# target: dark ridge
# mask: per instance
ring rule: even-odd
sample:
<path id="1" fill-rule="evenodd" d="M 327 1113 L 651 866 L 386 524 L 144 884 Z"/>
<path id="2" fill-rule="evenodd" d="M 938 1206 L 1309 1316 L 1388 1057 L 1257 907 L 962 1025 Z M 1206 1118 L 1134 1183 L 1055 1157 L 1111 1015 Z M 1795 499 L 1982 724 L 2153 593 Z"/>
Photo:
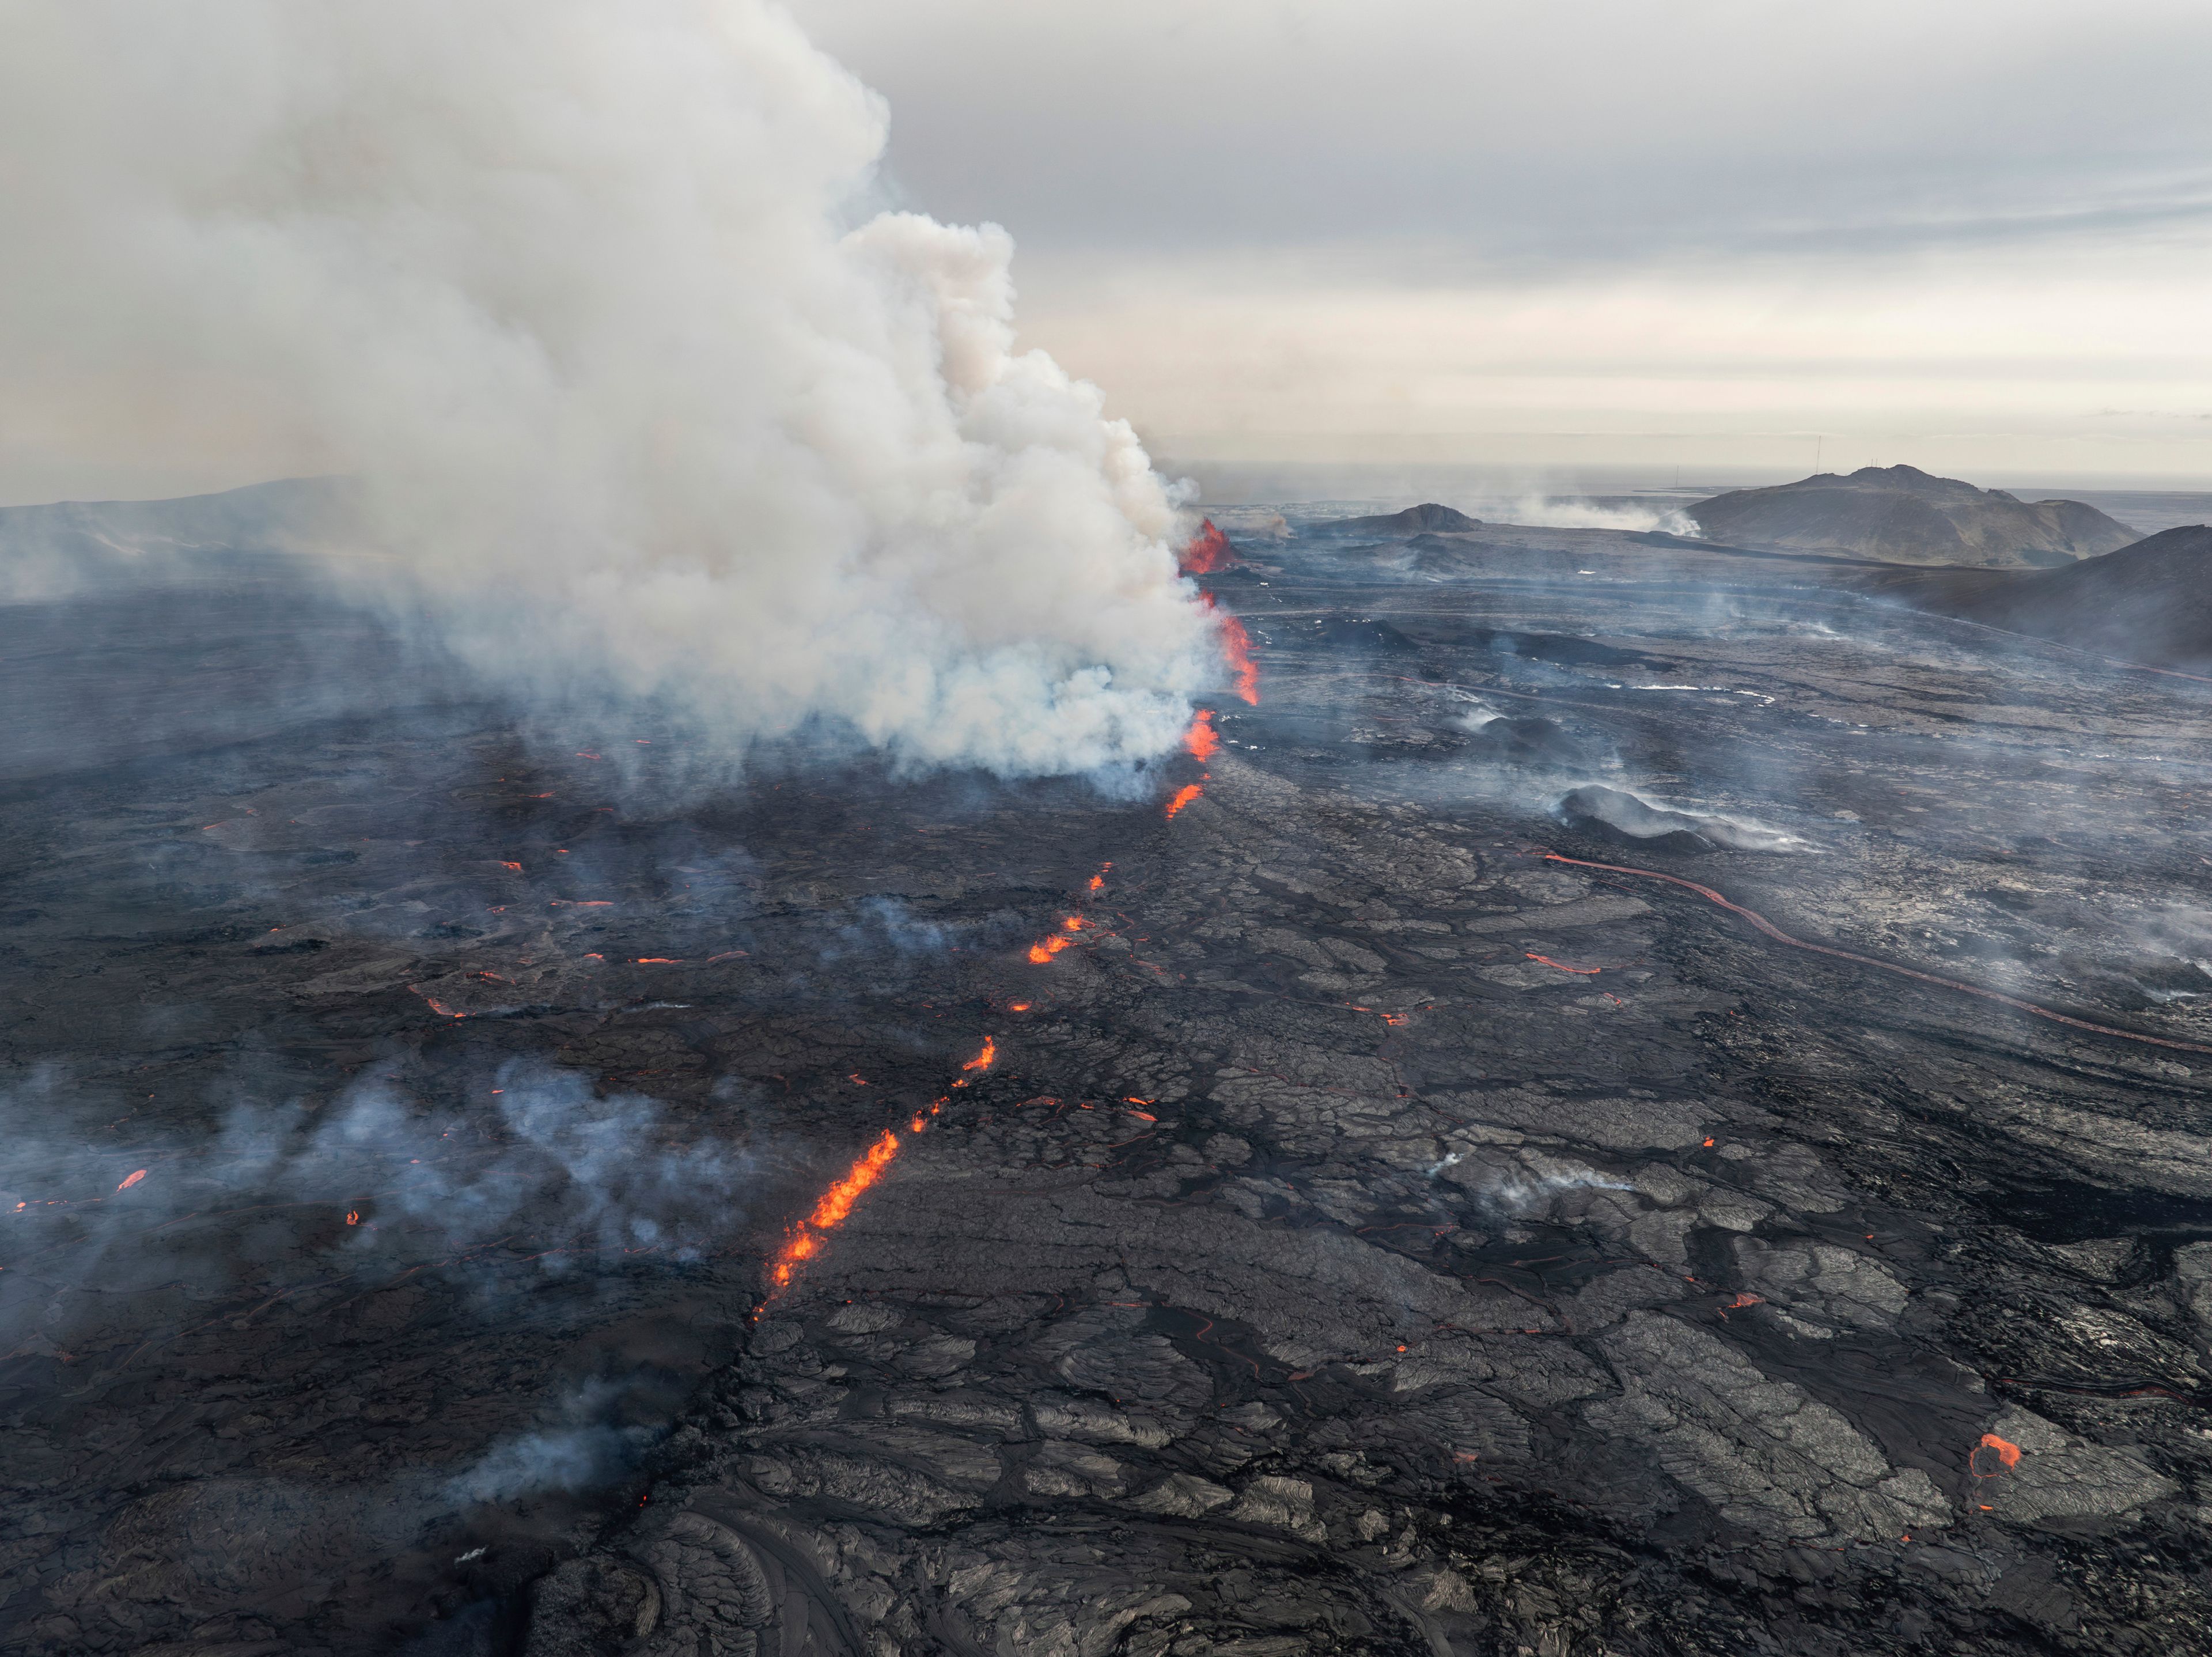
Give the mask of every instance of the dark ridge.
<path id="1" fill-rule="evenodd" d="M 1317 527 L 1330 533 L 1410 536 L 1425 533 L 1462 533 L 1480 528 L 1482 521 L 1442 504 L 1426 502 L 1395 514 L 1365 516 L 1334 521 Z"/>
<path id="2" fill-rule="evenodd" d="M 2212 665 L 2212 594 L 2205 588 L 2205 575 L 2212 564 L 2212 527 L 2192 526 L 2171 528 L 2112 553 L 2057 570 L 2029 572 L 1963 570 L 1896 576 L 1879 581 L 1876 590 L 1894 594 L 1917 607 L 2136 661 L 2160 666 Z"/>
<path id="3" fill-rule="evenodd" d="M 1686 509 L 1706 536 L 1738 544 L 1790 551 L 1853 555 L 1894 564 L 1982 566 L 1992 568 L 2056 567 L 2115 551 L 2137 539 L 2136 533 L 2087 503 L 2063 499 L 2027 503 L 2003 490 L 1985 490 L 1960 480 L 1938 478 L 1907 466 L 1863 468 L 1845 477 L 1824 473 L 1785 485 L 1729 492 Z"/>

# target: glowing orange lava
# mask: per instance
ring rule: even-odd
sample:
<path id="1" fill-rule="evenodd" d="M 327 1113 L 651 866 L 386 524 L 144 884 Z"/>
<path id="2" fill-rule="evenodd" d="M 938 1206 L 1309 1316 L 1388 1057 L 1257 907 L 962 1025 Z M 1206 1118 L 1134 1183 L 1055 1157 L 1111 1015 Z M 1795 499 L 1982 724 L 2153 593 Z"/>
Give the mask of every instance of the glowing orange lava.
<path id="1" fill-rule="evenodd" d="M 986 1035 L 982 1047 L 976 1057 L 963 1063 L 960 1068 L 963 1072 L 987 1069 L 994 1063 L 996 1055 L 994 1038 Z"/>
<path id="2" fill-rule="evenodd" d="M 1224 613 L 1218 617 L 1224 653 L 1232 670 L 1236 692 L 1246 704 L 1257 706 L 1260 700 L 1258 691 L 1259 673 L 1252 657 L 1249 634 L 1238 618 Z"/>
<path id="3" fill-rule="evenodd" d="M 1186 750 L 1194 758 L 1202 763 L 1210 760 L 1219 749 L 1221 740 L 1212 728 L 1212 710 L 1199 710 L 1183 739 Z"/>
<path id="4" fill-rule="evenodd" d="M 2019 1446 L 1993 1433 L 1984 1433 L 1970 1455 L 1970 1471 L 1977 1477 L 1995 1477 L 1999 1471 L 2016 1466 L 2022 1453 Z M 1993 1453 L 1999 1465 L 1984 1471 L 1980 1459 L 1984 1451 Z"/>
<path id="5" fill-rule="evenodd" d="M 439 1015 L 457 1020 L 465 1018 L 467 1014 L 452 1008 L 421 990 L 418 986 L 410 984 L 407 988 L 423 1000 L 432 1011 Z"/>
<path id="6" fill-rule="evenodd" d="M 149 1170 L 142 1168 L 132 1173 L 121 1181 L 117 1189 L 119 1191 L 128 1189 L 142 1181 L 147 1177 Z"/>
<path id="7" fill-rule="evenodd" d="M 1560 963 L 1547 956 L 1525 951 L 1526 958 L 1567 973 L 1587 976 L 1598 974 L 1602 969 L 1596 967 L 1583 968 L 1573 966 Z"/>
<path id="8" fill-rule="evenodd" d="M 349 1226 L 358 1225 L 360 1219 L 359 1210 L 349 1210 L 345 1216 L 345 1223 Z"/>
<path id="9" fill-rule="evenodd" d="M 1189 783 L 1178 789 L 1166 805 L 1165 813 L 1167 819 L 1171 819 L 1201 795 L 1203 792 L 1202 785 L 1196 783 Z"/>
<path id="10" fill-rule="evenodd" d="M 828 1189 L 807 1218 L 795 1228 L 775 1258 L 770 1272 L 771 1282 L 780 1289 L 789 1285 L 797 1265 L 820 1252 L 820 1234 L 835 1228 L 848 1216 L 855 1200 L 878 1179 L 896 1154 L 900 1141 L 893 1132 L 886 1129 L 881 1137 L 855 1161 L 846 1174 Z"/>
<path id="11" fill-rule="evenodd" d="M 1032 964 L 1045 964 L 1058 953 L 1072 946 L 1074 941 L 1064 935 L 1053 935 L 1040 941 L 1030 947 L 1028 957 Z"/>
<path id="12" fill-rule="evenodd" d="M 1102 889 L 1104 884 L 1103 875 L 1095 875 L 1090 878 L 1087 888 L 1094 892 Z"/>
<path id="13" fill-rule="evenodd" d="M 1199 533 L 1186 545 L 1178 557 L 1179 573 L 1186 576 L 1214 573 L 1231 567 L 1237 562 L 1226 536 L 1209 519 L 1203 521 Z"/>

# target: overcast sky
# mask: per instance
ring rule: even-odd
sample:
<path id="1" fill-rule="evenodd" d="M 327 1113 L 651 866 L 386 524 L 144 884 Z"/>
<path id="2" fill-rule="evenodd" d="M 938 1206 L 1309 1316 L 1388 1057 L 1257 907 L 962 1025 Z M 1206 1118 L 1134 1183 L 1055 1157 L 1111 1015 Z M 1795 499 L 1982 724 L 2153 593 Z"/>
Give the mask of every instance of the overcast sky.
<path id="1" fill-rule="evenodd" d="M 1015 234 L 1025 337 L 1100 384 L 1161 451 L 1183 459 L 1424 459 L 1502 465 L 1809 471 L 1819 438 L 1828 469 L 1903 460 L 1990 481 L 2134 477 L 2212 484 L 2212 7 L 2188 0 L 1120 0 L 1109 7 L 1028 0 L 797 0 L 809 31 L 890 101 L 890 186 L 896 198 L 946 219 L 998 221 Z"/>

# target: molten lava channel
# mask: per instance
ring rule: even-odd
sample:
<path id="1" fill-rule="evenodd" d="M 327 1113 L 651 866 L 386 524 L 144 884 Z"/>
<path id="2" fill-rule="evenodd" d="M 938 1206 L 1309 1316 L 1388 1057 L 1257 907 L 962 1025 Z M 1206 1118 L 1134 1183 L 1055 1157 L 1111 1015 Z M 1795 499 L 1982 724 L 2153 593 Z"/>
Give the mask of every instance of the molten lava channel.
<path id="1" fill-rule="evenodd" d="M 769 1264 L 769 1276 L 772 1294 L 789 1287 L 799 1267 L 821 1252 L 826 1235 L 845 1221 L 859 1198 L 880 1179 L 897 1154 L 902 1141 L 896 1132 L 887 1128 L 822 1195 L 806 1217 L 793 1226 Z M 995 1038 L 987 1035 L 979 1053 L 961 1066 L 963 1072 L 984 1071 L 995 1063 Z M 940 1098 L 926 1113 L 917 1112 L 908 1123 L 910 1135 L 926 1130 L 930 1118 L 941 1112 L 945 1101 Z M 968 1084 L 961 1080 L 953 1085 L 963 1087 Z"/>

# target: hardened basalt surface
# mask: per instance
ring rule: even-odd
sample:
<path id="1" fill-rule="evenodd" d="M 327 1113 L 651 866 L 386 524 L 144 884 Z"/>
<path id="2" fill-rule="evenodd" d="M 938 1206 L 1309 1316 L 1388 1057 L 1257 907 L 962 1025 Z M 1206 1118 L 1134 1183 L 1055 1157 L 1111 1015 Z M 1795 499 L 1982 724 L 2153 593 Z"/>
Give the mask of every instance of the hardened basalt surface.
<path id="1" fill-rule="evenodd" d="M 559 744 L 459 701 L 250 728 L 15 783 L 5 873 L 11 1167 L 4 1636 L 8 1650 L 1151 1654 L 2116 1652 L 2203 1650 L 2212 1524 L 2212 1121 L 2208 1121 L 2202 688 L 1867 605 L 1840 572 L 1584 531 L 1482 531 L 1363 547 L 1312 538 L 1252 547 L 1216 589 L 1251 629 L 1261 701 L 1218 703 L 1219 753 L 1166 762 L 1138 796 L 814 765 L 678 795 L 680 733 L 595 727 Z M 769 1264 L 885 1132 L 896 1148 L 774 1294 Z M 1659 873 L 1711 889 L 1784 932 L 1924 976 L 1794 948 Z M 2099 1034 L 1930 981 L 1974 984 L 2123 1034 Z"/>

